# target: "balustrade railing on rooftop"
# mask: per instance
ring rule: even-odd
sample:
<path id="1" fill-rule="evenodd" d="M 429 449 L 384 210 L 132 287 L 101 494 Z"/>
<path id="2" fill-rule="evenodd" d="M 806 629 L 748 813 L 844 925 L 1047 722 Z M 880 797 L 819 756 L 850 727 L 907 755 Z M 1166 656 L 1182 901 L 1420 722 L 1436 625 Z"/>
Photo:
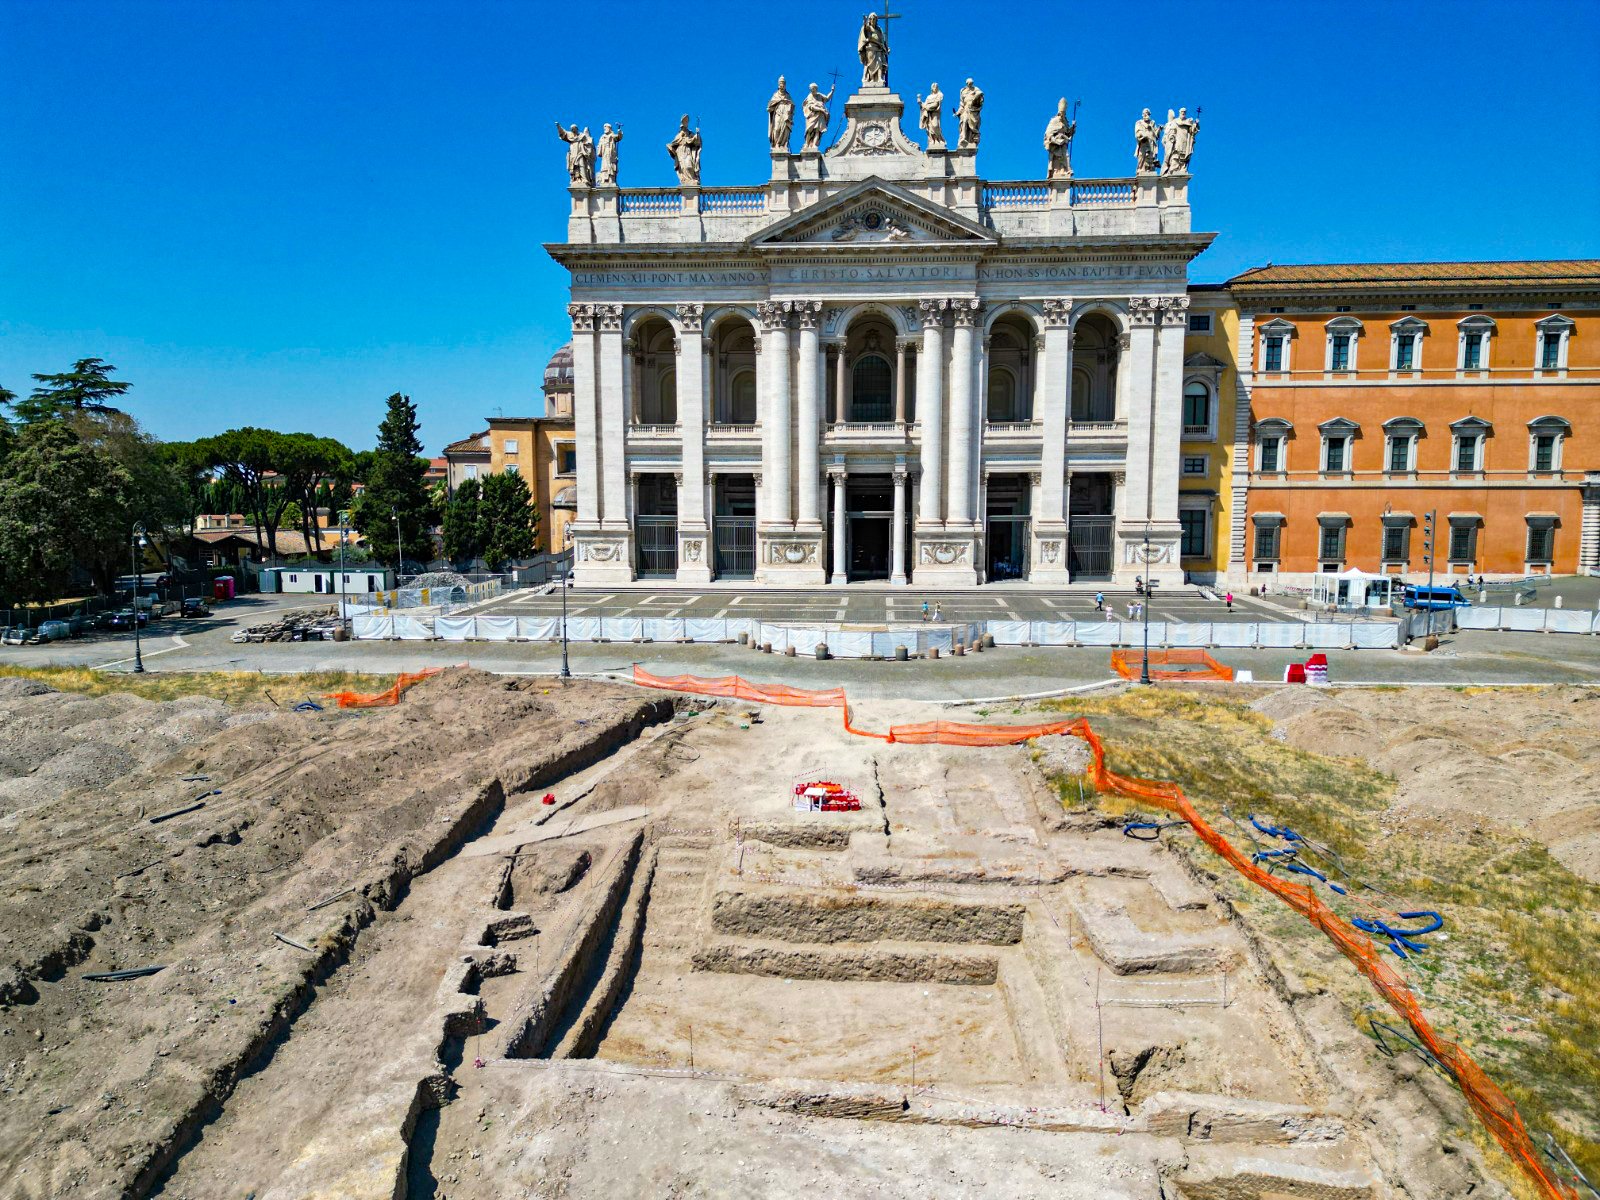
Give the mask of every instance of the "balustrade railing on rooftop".
<path id="1" fill-rule="evenodd" d="M 704 213 L 721 214 L 759 214 L 766 210 L 766 192 L 761 188 L 718 187 L 703 189 L 700 195 L 700 211 Z"/>
<path id="2" fill-rule="evenodd" d="M 1044 209 L 1050 206 L 1050 188 L 1044 183 L 1021 181 L 998 181 L 987 183 L 983 187 L 981 201 L 982 207 L 988 210 Z"/>
<path id="3" fill-rule="evenodd" d="M 683 210 L 683 196 L 677 189 L 665 188 L 648 189 L 623 189 L 618 192 L 619 210 L 625 214 L 656 215 L 678 214 Z"/>
<path id="4" fill-rule="evenodd" d="M 1077 207 L 1105 207 L 1132 204 L 1134 200 L 1135 182 L 1132 178 L 1088 180 L 1073 183 L 1069 190 L 1070 203 Z"/>

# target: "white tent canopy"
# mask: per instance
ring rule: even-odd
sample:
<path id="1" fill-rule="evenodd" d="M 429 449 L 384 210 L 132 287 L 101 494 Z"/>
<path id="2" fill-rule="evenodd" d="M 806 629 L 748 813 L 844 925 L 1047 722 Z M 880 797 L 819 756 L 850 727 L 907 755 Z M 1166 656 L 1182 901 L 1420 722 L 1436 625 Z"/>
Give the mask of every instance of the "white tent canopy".
<path id="1" fill-rule="evenodd" d="M 1348 608 L 1388 607 L 1391 591 L 1399 582 L 1396 577 L 1369 573 L 1353 566 L 1337 573 L 1318 573 L 1313 576 L 1312 597 L 1314 602 Z"/>

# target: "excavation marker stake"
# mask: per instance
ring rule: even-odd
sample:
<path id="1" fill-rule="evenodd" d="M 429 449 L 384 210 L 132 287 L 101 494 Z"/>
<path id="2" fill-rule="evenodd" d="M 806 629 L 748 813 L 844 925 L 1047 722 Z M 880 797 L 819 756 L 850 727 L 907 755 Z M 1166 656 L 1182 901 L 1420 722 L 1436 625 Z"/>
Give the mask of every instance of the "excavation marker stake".
<path id="1" fill-rule="evenodd" d="M 274 938 L 283 943 L 292 947 L 308 953 L 315 953 L 315 951 L 310 947 L 287 937 L 277 932 L 273 933 Z"/>

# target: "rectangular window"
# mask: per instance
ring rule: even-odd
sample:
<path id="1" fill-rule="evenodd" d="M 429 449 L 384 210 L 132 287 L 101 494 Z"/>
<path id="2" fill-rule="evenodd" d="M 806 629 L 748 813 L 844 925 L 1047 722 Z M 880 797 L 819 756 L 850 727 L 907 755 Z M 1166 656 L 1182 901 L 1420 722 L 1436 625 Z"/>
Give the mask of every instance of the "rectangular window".
<path id="1" fill-rule="evenodd" d="M 1320 530 L 1319 547 L 1319 559 L 1329 562 L 1343 562 L 1344 553 L 1346 526 L 1342 524 L 1323 525 Z"/>
<path id="2" fill-rule="evenodd" d="M 1208 456 L 1202 455 L 1198 456 L 1184 456 L 1182 460 L 1182 476 L 1205 476 L 1208 472 Z"/>
<path id="3" fill-rule="evenodd" d="M 476 478 L 478 473 L 478 464 L 466 464 L 464 467 L 464 478 Z"/>
<path id="4" fill-rule="evenodd" d="M 1389 461 L 1388 468 L 1391 473 L 1405 473 L 1411 469 L 1411 443 L 1412 439 L 1408 436 L 1395 436 L 1390 439 L 1389 448 Z"/>
<path id="5" fill-rule="evenodd" d="M 1417 335 L 1413 333 L 1398 334 L 1396 344 L 1396 370 L 1403 371 L 1409 371 L 1415 369 L 1415 356 Z"/>
<path id="6" fill-rule="evenodd" d="M 1450 563 L 1472 563 L 1475 557 L 1476 527 L 1471 525 L 1451 525 L 1448 553 Z"/>
<path id="7" fill-rule="evenodd" d="M 1188 319 L 1188 329 L 1189 333 L 1206 334 L 1212 333 L 1212 315 L 1208 313 L 1196 313 L 1190 312 Z"/>
<path id="8" fill-rule="evenodd" d="M 519 474 L 520 470 L 519 465 L 515 463 L 510 463 L 505 465 L 505 471 L 510 474 Z"/>
<path id="9" fill-rule="evenodd" d="M 1340 436 L 1326 438 L 1325 469 L 1326 473 L 1341 473 L 1347 470 L 1347 457 L 1348 439 Z"/>
<path id="10" fill-rule="evenodd" d="M 1535 437 L 1534 443 L 1533 468 L 1536 472 L 1552 472 L 1555 468 L 1555 453 L 1557 441 L 1556 434 L 1540 434 Z"/>
<path id="11" fill-rule="evenodd" d="M 519 444 L 517 439 L 511 438 L 506 438 L 503 443 L 503 453 L 508 454 L 517 454 L 519 451 Z"/>
<path id="12" fill-rule="evenodd" d="M 1479 332 L 1469 332 L 1464 335 L 1462 357 L 1462 366 L 1464 370 L 1481 370 L 1483 333 Z"/>
<path id="13" fill-rule="evenodd" d="M 576 456 L 575 449 L 570 446 L 563 446 L 558 452 L 558 473 L 568 475 L 576 473 Z"/>
<path id="14" fill-rule="evenodd" d="M 1179 514 L 1181 529 L 1181 538 L 1180 555 L 1187 558 L 1203 557 L 1208 554 L 1207 538 L 1208 512 L 1203 509 L 1180 509 Z"/>
<path id="15" fill-rule="evenodd" d="M 1210 431 L 1210 393 L 1203 385 L 1192 384 L 1185 390 L 1183 413 L 1183 426 L 1185 434 L 1203 434 Z"/>
<path id="16" fill-rule="evenodd" d="M 1260 470 L 1264 473 L 1274 473 L 1280 470 L 1281 446 L 1281 437 L 1265 437 L 1260 440 Z"/>
<path id="17" fill-rule="evenodd" d="M 1330 369 L 1334 371 L 1346 371 L 1350 369 L 1351 346 L 1352 338 L 1350 334 L 1334 334 L 1331 343 L 1331 354 Z"/>
<path id="18" fill-rule="evenodd" d="M 1457 472 L 1474 472 L 1478 470 L 1478 450 L 1479 438 L 1474 435 L 1460 436 L 1457 441 L 1456 468 Z"/>
<path id="19" fill-rule="evenodd" d="M 1405 563 L 1408 557 L 1409 527 L 1398 525 L 1388 525 L 1384 527 L 1383 536 L 1382 558 L 1385 563 Z"/>
<path id="20" fill-rule="evenodd" d="M 1542 370 L 1555 370 L 1559 368 L 1560 359 L 1561 335 L 1545 331 L 1542 335 L 1541 346 L 1541 360 L 1540 365 Z"/>
<path id="21" fill-rule="evenodd" d="M 1279 558 L 1280 534 L 1281 527 L 1277 525 L 1257 524 L 1255 532 L 1254 558 L 1258 561 L 1275 561 Z"/>
<path id="22" fill-rule="evenodd" d="M 1550 564 L 1553 558 L 1553 528 L 1549 526 L 1533 526 L 1528 529 L 1527 552 L 1526 559 L 1527 563 Z"/>
<path id="23" fill-rule="evenodd" d="M 1266 339 L 1264 355 L 1264 370 L 1268 372 L 1280 372 L 1283 368 L 1283 349 L 1284 339 L 1282 335 L 1273 335 Z"/>

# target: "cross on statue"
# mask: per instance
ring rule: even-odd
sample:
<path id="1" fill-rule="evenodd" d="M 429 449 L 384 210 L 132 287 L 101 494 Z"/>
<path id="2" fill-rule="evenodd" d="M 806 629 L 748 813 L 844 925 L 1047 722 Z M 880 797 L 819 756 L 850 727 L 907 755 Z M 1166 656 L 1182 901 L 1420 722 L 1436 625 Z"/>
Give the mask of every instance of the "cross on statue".
<path id="1" fill-rule="evenodd" d="M 827 73 L 833 81 L 833 85 L 830 87 L 829 94 L 832 95 L 841 77 L 841 73 L 835 69 Z"/>
<path id="2" fill-rule="evenodd" d="M 882 5 L 883 11 L 877 14 L 880 25 L 885 25 L 885 34 L 887 35 L 886 23 L 889 21 L 902 18 L 904 14 L 897 14 L 889 12 L 889 0 L 882 0 Z"/>

